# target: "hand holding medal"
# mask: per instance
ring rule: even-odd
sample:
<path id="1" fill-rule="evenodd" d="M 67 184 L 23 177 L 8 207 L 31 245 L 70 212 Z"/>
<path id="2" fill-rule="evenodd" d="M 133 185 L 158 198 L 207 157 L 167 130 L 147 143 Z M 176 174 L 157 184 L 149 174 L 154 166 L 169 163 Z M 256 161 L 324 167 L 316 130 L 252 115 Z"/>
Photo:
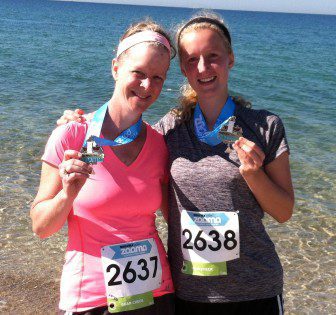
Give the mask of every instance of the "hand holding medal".
<path id="1" fill-rule="evenodd" d="M 250 175 L 255 173 L 263 166 L 263 162 L 265 158 L 264 152 L 253 142 L 242 137 L 240 137 L 235 143 L 234 141 L 233 147 L 236 151 L 241 164 L 239 168 L 240 172 L 243 176 Z"/>
<path id="2" fill-rule="evenodd" d="M 63 189 L 67 196 L 76 197 L 88 178 L 93 171 L 92 166 L 80 160 L 82 155 L 80 152 L 73 150 L 66 150 L 64 153 L 64 157 L 63 161 L 59 166 L 59 174 L 62 179 Z"/>
<path id="3" fill-rule="evenodd" d="M 104 158 L 103 146 L 118 146 L 126 144 L 131 142 L 135 140 L 139 135 L 141 130 L 142 122 L 142 115 L 134 125 L 132 125 L 121 133 L 118 137 L 113 140 L 106 139 L 104 138 L 100 138 L 101 131 L 103 123 L 108 108 L 109 100 L 100 108 L 95 112 L 91 121 L 89 125 L 83 145 L 81 151 L 82 156 L 81 161 L 88 163 L 92 165 L 101 162 L 103 162 Z"/>

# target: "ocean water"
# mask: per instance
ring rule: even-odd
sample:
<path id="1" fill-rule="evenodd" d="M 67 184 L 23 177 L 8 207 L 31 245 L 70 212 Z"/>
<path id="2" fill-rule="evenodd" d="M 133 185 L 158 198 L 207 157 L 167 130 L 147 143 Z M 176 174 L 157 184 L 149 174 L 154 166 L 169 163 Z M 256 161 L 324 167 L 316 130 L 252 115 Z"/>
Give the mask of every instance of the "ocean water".
<path id="1" fill-rule="evenodd" d="M 0 258 L 1 266 L 0 313 L 9 314 L 15 310 L 22 314 L 52 314 L 56 308 L 60 273 L 66 241 L 66 228 L 43 242 L 32 235 L 28 210 L 37 190 L 41 165 L 40 158 L 49 134 L 55 126 L 55 122 L 65 109 L 81 107 L 87 111 L 93 111 L 111 96 L 113 88 L 110 66 L 119 37 L 130 23 L 149 16 L 173 30 L 177 23 L 190 17 L 195 11 L 191 9 L 41 1 L 0 0 L 0 195 Z M 225 19 L 232 33 L 236 62 L 231 74 L 230 88 L 232 93 L 241 95 L 250 100 L 255 108 L 265 108 L 280 115 L 284 122 L 291 149 L 291 167 L 296 196 L 295 213 L 287 224 L 279 224 L 267 217 L 264 221 L 277 249 L 285 269 L 285 303 L 287 314 L 336 314 L 335 248 L 336 155 L 336 57 L 336 16 L 218 11 Z M 177 60 L 174 60 L 161 97 L 145 115 L 148 122 L 155 122 L 175 104 L 183 79 L 179 72 Z M 159 218 L 159 229 L 164 240 L 166 236 L 166 225 Z"/>

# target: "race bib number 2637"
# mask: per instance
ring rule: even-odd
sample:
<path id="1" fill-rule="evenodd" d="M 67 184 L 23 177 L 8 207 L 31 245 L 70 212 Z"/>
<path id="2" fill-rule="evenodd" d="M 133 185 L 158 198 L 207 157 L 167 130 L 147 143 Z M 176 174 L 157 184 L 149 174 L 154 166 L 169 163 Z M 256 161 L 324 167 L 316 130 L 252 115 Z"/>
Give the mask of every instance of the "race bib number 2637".
<path id="1" fill-rule="evenodd" d="M 101 251 L 102 255 L 102 260 L 109 313 L 115 313 L 138 309 L 154 304 L 152 291 L 160 287 L 162 276 L 162 270 L 158 250 L 154 239 L 145 239 L 140 241 L 104 246 Z"/>

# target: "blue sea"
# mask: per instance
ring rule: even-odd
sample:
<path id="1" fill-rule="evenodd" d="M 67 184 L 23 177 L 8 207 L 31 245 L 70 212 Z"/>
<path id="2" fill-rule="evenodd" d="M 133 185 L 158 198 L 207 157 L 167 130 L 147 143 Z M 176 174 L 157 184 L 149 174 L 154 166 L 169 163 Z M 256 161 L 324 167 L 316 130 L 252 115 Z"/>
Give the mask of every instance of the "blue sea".
<path id="1" fill-rule="evenodd" d="M 41 241 L 32 235 L 28 210 L 37 190 L 41 165 L 40 158 L 49 134 L 55 126 L 55 122 L 65 109 L 80 107 L 90 112 L 103 104 L 112 94 L 114 84 L 109 70 L 119 38 L 129 24 L 148 16 L 161 23 L 173 32 L 177 24 L 194 14 L 194 9 L 29 0 L 0 0 L 0 7 L 0 258 L 1 266 L 0 313 L 41 314 L 53 313 L 57 304 L 59 280 L 66 241 L 66 228 L 47 240 Z M 236 62 L 231 74 L 230 89 L 233 94 L 241 95 L 250 100 L 255 108 L 265 108 L 279 115 L 284 122 L 291 150 L 291 167 L 296 196 L 295 214 L 288 223 L 280 224 L 267 217 L 264 223 L 274 242 L 284 267 L 285 275 L 285 306 L 288 314 L 336 314 L 335 240 L 336 166 L 336 16 L 225 11 L 215 11 L 224 17 L 231 31 Z M 150 108 L 145 117 L 151 123 L 156 121 L 176 104 L 180 86 L 185 82 L 179 71 L 178 61 L 174 59 L 162 94 L 157 102 Z M 158 219 L 160 234 L 166 239 L 166 225 Z"/>

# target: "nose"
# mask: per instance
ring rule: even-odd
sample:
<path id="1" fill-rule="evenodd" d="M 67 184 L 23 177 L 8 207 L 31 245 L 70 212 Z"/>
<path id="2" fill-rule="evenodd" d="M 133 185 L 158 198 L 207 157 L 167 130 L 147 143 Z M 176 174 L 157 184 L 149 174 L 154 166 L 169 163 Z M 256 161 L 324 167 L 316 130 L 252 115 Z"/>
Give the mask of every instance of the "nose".
<path id="1" fill-rule="evenodd" d="M 204 57 L 201 56 L 199 59 L 197 67 L 199 72 L 200 72 L 200 73 L 205 71 L 207 67 L 206 61 Z"/>
<path id="2" fill-rule="evenodd" d="M 149 78 L 144 78 L 146 79 L 141 80 L 141 86 L 146 90 L 150 87 L 150 83 L 151 83 Z"/>

